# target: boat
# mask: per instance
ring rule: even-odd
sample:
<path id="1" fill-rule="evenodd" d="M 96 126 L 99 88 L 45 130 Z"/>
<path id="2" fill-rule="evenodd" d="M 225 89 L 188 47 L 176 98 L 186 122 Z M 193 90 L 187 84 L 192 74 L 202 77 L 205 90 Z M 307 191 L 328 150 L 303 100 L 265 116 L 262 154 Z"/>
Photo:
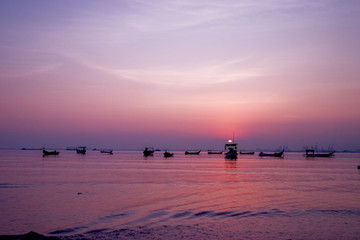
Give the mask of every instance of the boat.
<path id="1" fill-rule="evenodd" d="M 188 155 L 199 155 L 201 151 L 201 150 L 197 151 L 185 151 L 185 154 Z"/>
<path id="2" fill-rule="evenodd" d="M 265 156 L 272 157 L 283 157 L 284 149 L 280 152 L 270 153 L 266 153 L 260 152 L 259 155 L 261 157 Z"/>
<path id="3" fill-rule="evenodd" d="M 43 156 L 52 155 L 59 155 L 59 152 L 55 150 L 56 151 L 49 151 L 45 150 L 45 148 L 42 149 L 43 155 Z"/>
<path id="4" fill-rule="evenodd" d="M 244 155 L 254 155 L 254 152 L 241 152 L 240 150 L 239 154 Z"/>
<path id="5" fill-rule="evenodd" d="M 173 157 L 174 153 L 171 153 L 167 151 L 164 152 L 164 157 L 167 157 L 165 158 L 169 157 Z"/>
<path id="6" fill-rule="evenodd" d="M 86 146 L 80 146 L 76 148 L 76 152 L 79 154 L 85 154 L 86 152 Z"/>
<path id="7" fill-rule="evenodd" d="M 237 151 L 237 144 L 232 142 L 232 140 L 228 140 L 228 143 L 226 143 L 224 148 L 227 152 L 225 153 L 225 157 L 231 159 L 236 159 L 238 154 Z"/>
<path id="8" fill-rule="evenodd" d="M 208 154 L 221 154 L 224 152 L 222 151 L 216 151 L 208 150 Z"/>
<path id="9" fill-rule="evenodd" d="M 313 149 L 306 149 L 305 152 L 306 150 L 305 155 L 307 157 L 330 157 L 334 156 L 335 151 L 333 151 L 329 153 L 315 153 L 315 150 Z"/>
<path id="10" fill-rule="evenodd" d="M 106 153 L 111 155 L 112 153 L 113 155 L 113 150 L 101 150 L 100 153 Z"/>
<path id="11" fill-rule="evenodd" d="M 150 148 L 146 147 L 144 151 L 143 152 L 143 153 L 145 157 L 148 156 L 153 156 L 153 154 L 155 150 L 152 148 Z"/>

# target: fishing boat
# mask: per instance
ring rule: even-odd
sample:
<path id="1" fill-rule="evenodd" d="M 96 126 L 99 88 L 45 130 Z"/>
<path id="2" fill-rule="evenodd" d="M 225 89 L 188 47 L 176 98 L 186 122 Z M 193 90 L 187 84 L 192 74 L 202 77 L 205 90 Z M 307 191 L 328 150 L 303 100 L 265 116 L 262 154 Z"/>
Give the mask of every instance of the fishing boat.
<path id="1" fill-rule="evenodd" d="M 185 151 L 185 154 L 188 155 L 199 155 L 201 151 L 201 150 L 197 151 Z"/>
<path id="2" fill-rule="evenodd" d="M 284 149 L 280 152 L 270 153 L 266 153 L 260 152 L 259 155 L 261 157 L 265 156 L 272 157 L 283 157 Z"/>
<path id="3" fill-rule="evenodd" d="M 80 146 L 76 148 L 76 152 L 79 154 L 85 154 L 86 152 L 86 146 Z"/>
<path id="4" fill-rule="evenodd" d="M 173 157 L 174 153 L 171 153 L 167 151 L 164 152 L 164 157 L 167 157 L 165 158 L 169 157 Z"/>
<path id="5" fill-rule="evenodd" d="M 225 153 L 225 157 L 231 159 L 236 159 L 238 154 L 237 151 L 237 144 L 232 141 L 233 140 L 228 140 L 228 143 L 226 143 L 224 148 L 227 152 Z"/>
<path id="6" fill-rule="evenodd" d="M 148 156 L 153 156 L 154 150 L 155 149 L 151 148 L 146 147 L 143 152 L 143 153 L 145 157 Z"/>
<path id="7" fill-rule="evenodd" d="M 240 150 L 239 154 L 244 155 L 254 155 L 254 152 L 241 152 Z"/>
<path id="8" fill-rule="evenodd" d="M 42 149 L 43 155 L 43 156 L 52 155 L 59 155 L 59 152 L 55 150 L 56 151 L 49 151 L 45 150 L 45 148 Z"/>
<path id="9" fill-rule="evenodd" d="M 224 152 L 222 151 L 216 151 L 208 150 L 208 154 L 221 154 Z"/>
<path id="10" fill-rule="evenodd" d="M 327 153 L 315 153 L 315 150 L 313 149 L 306 149 L 305 152 L 305 156 L 308 157 L 330 157 L 334 156 L 335 151 L 334 151 Z"/>
<path id="11" fill-rule="evenodd" d="M 100 153 L 106 153 L 111 155 L 112 153 L 113 155 L 113 150 L 101 150 Z"/>

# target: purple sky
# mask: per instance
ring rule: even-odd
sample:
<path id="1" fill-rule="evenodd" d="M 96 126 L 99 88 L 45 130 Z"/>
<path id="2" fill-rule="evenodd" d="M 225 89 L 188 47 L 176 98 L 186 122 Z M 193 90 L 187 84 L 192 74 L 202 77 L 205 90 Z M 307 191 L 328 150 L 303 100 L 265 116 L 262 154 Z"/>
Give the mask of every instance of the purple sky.
<path id="1" fill-rule="evenodd" d="M 33 1 L 1 0 L 0 8 L 0 148 L 41 147 L 57 148 L 81 145 L 127 149 L 137 149 L 149 146 L 172 149 L 207 148 L 221 149 L 225 141 L 234 134 L 242 149 L 273 148 L 286 145 L 291 149 L 301 149 L 304 145 L 332 146 L 336 149 L 360 149 L 360 44 L 360 1 L 343 0 L 311 1 L 298 0 L 216 1 L 54 1 L 41 0 Z"/>

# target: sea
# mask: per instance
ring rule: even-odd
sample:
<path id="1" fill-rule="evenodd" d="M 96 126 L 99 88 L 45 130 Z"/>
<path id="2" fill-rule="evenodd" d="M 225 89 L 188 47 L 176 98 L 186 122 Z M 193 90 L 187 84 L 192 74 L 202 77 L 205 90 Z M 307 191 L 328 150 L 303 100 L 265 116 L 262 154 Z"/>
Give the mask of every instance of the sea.
<path id="1" fill-rule="evenodd" d="M 162 151 L 155 152 L 153 156 L 144 157 L 142 151 L 114 151 L 112 155 L 88 150 L 85 155 L 70 151 L 62 150 L 58 156 L 43 156 L 40 150 L 27 151 L 23 150 L 0 150 L 0 235 L 9 235 L 22 234 L 32 231 L 49 236 L 55 236 L 73 239 L 91 235 L 93 240 L 98 236 L 102 239 L 112 239 L 111 234 L 117 232 L 118 239 L 360 239 L 360 171 L 357 167 L 360 163 L 360 153 L 336 153 L 332 158 L 305 158 L 304 153 L 285 152 L 284 158 L 259 157 L 257 152 L 253 155 L 239 155 L 236 160 L 225 159 L 223 155 L 212 155 L 202 151 L 199 155 L 185 155 L 183 151 L 174 151 L 174 157 L 164 158 Z"/>

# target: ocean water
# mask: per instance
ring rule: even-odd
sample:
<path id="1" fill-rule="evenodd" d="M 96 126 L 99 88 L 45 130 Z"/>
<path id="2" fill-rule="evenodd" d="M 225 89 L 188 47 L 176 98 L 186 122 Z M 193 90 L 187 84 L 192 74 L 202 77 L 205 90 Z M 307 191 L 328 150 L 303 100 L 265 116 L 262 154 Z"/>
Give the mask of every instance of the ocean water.
<path id="1" fill-rule="evenodd" d="M 208 155 L 205 151 L 198 155 L 186 155 L 182 152 L 176 152 L 173 158 L 164 158 L 162 152 L 155 152 L 154 156 L 144 157 L 140 151 L 114 151 L 113 155 L 104 154 L 97 151 L 88 151 L 86 155 L 79 155 L 72 151 L 60 151 L 60 155 L 43 157 L 41 151 L 0 150 L 0 235 L 9 234 L 20 234 L 32 231 L 48 235 L 61 236 L 92 233 L 108 232 L 119 229 L 129 229 L 141 226 L 149 229 L 167 226 L 193 226 L 200 227 L 218 238 L 220 233 L 223 238 L 241 237 L 251 239 L 360 239 L 360 172 L 357 168 L 360 163 L 360 153 L 338 153 L 332 158 L 305 158 L 302 153 L 285 153 L 284 158 L 259 157 L 258 155 L 239 155 L 238 160 L 226 160 L 223 155 Z"/>

